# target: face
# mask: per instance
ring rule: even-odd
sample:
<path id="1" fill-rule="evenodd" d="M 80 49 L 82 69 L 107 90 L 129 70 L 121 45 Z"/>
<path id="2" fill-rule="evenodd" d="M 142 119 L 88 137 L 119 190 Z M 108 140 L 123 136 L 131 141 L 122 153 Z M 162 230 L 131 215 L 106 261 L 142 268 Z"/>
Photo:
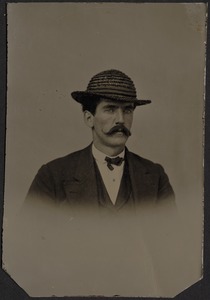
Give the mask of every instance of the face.
<path id="1" fill-rule="evenodd" d="M 96 111 L 94 116 L 89 112 L 85 112 L 86 114 L 87 125 L 92 128 L 93 132 L 93 140 L 94 144 L 98 149 L 102 151 L 106 148 L 119 148 L 123 149 L 128 138 L 130 134 L 130 130 L 132 125 L 133 118 L 134 104 L 127 102 L 122 103 L 103 100 L 97 105 Z"/>

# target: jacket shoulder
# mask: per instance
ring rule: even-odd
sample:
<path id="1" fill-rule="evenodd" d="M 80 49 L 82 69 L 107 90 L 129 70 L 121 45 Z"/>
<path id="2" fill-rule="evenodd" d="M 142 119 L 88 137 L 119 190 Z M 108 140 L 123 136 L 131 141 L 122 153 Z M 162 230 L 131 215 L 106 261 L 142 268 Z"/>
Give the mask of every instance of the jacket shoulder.
<path id="1" fill-rule="evenodd" d="M 74 168 L 78 162 L 81 156 L 85 155 L 88 151 L 88 149 L 89 147 L 73 152 L 65 156 L 58 158 L 55 159 L 43 165 L 45 167 L 52 171 L 57 170 L 55 171 L 64 170 L 67 168 L 70 169 Z"/>

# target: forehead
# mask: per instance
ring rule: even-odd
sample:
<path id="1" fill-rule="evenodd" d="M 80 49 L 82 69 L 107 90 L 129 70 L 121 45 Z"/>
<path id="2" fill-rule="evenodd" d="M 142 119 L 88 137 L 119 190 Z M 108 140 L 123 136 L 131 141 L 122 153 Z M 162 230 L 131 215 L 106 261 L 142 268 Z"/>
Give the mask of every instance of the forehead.
<path id="1" fill-rule="evenodd" d="M 130 102 L 127 101 L 127 102 L 116 101 L 112 100 L 103 99 L 99 102 L 98 106 L 103 107 L 109 106 L 122 107 L 122 108 L 125 107 L 134 107 L 134 103 Z"/>

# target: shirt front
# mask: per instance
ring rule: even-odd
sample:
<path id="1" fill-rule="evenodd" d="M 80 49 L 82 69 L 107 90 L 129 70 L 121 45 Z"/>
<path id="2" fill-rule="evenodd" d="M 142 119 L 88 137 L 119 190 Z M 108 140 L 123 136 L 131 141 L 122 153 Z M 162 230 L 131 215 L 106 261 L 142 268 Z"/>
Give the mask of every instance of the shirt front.
<path id="1" fill-rule="evenodd" d="M 117 203 L 116 202 L 119 189 L 123 173 L 124 165 L 124 160 L 120 166 L 115 165 L 111 165 L 113 166 L 113 170 L 110 170 L 107 165 L 107 162 L 104 160 L 107 155 L 98 150 L 93 144 L 92 146 L 92 153 L 94 158 L 96 162 L 101 175 L 103 181 L 110 198 L 113 204 Z M 124 158 L 125 154 L 125 150 L 123 150 L 118 156 L 122 158 Z M 115 158 L 116 156 L 112 157 L 110 158 Z"/>

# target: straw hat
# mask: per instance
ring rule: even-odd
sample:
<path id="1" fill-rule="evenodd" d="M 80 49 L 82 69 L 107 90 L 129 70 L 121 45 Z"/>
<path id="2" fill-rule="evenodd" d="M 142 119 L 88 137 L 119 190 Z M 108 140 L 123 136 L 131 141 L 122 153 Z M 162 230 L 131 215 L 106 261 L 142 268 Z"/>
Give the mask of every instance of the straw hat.
<path id="1" fill-rule="evenodd" d="M 105 71 L 101 72 L 92 77 L 87 87 L 86 91 L 75 91 L 71 93 L 73 99 L 82 104 L 86 102 L 91 101 L 91 99 L 99 100 L 100 98 L 113 100 L 116 101 L 131 102 L 137 105 L 143 105 L 151 103 L 151 100 L 137 99 L 136 90 L 133 82 L 127 75 L 122 72 L 117 70 L 112 69 Z"/>

